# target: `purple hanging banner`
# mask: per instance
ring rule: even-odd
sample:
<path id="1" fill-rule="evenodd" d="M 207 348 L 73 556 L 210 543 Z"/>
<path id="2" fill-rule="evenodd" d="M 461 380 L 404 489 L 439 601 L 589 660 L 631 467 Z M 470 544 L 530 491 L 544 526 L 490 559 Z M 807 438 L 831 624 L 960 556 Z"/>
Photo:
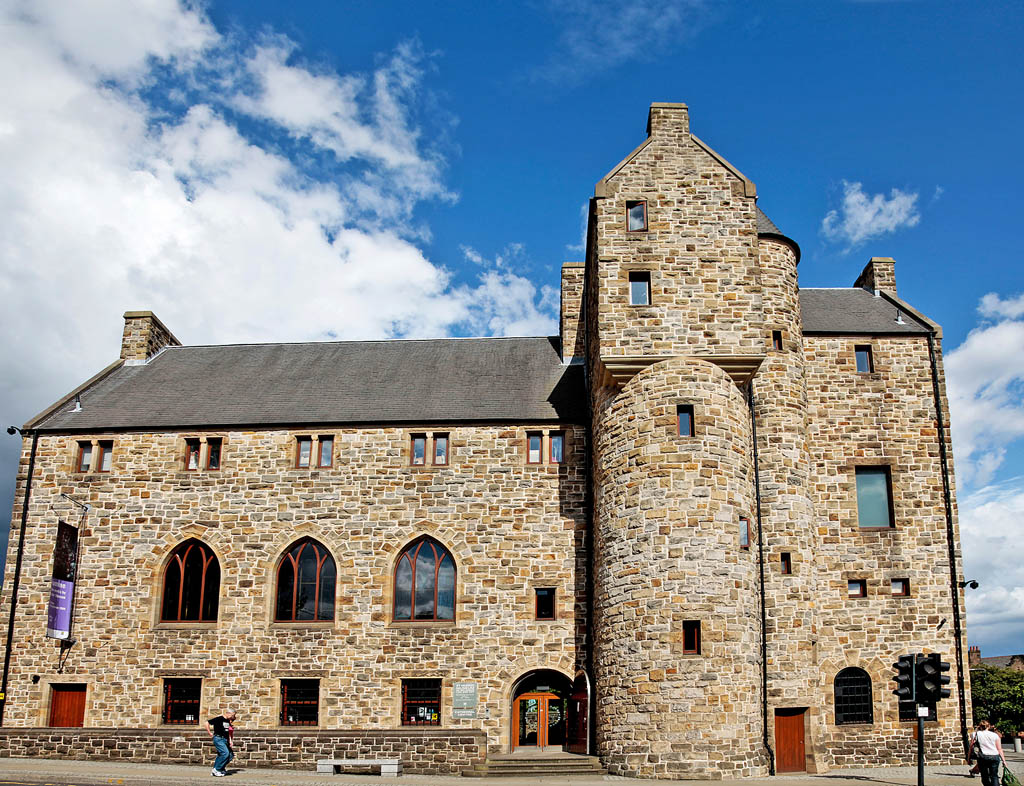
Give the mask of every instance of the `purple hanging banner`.
<path id="1" fill-rule="evenodd" d="M 55 546 L 46 636 L 66 641 L 70 636 L 74 590 L 77 567 L 77 544 L 78 530 L 61 519 L 58 524 L 57 536 Z"/>

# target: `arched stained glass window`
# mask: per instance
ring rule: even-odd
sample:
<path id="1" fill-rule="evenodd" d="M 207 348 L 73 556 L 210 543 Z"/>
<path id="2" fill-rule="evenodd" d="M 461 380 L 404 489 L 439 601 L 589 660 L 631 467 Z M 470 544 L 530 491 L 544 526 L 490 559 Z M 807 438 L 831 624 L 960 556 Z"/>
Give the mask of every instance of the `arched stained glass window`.
<path id="1" fill-rule="evenodd" d="M 165 570 L 161 621 L 217 621 L 220 573 L 218 560 L 210 548 L 198 540 L 190 539 L 176 547 Z"/>
<path id="2" fill-rule="evenodd" d="M 851 667 L 842 670 L 836 676 L 834 682 L 836 724 L 868 724 L 873 723 L 873 712 L 870 676 L 861 668 Z"/>
<path id="3" fill-rule="evenodd" d="M 325 547 L 312 539 L 306 538 L 295 543 L 283 556 L 278 566 L 275 620 L 289 622 L 334 620 L 336 575 L 335 562 Z"/>
<path id="4" fill-rule="evenodd" d="M 429 537 L 423 537 L 408 545 L 400 555 L 395 571 L 393 618 L 398 621 L 407 620 L 454 620 L 456 572 L 453 558 L 445 548 Z"/>

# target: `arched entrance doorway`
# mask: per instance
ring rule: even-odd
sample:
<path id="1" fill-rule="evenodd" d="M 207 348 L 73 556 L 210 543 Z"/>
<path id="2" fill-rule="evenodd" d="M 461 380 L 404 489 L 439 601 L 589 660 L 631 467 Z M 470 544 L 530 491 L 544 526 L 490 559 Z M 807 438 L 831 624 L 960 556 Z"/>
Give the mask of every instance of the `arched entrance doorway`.
<path id="1" fill-rule="evenodd" d="M 569 711 L 573 690 L 572 681 L 561 673 L 550 670 L 538 670 L 522 676 L 513 687 L 511 710 L 511 751 L 520 754 L 559 752 L 567 749 L 571 742 Z"/>

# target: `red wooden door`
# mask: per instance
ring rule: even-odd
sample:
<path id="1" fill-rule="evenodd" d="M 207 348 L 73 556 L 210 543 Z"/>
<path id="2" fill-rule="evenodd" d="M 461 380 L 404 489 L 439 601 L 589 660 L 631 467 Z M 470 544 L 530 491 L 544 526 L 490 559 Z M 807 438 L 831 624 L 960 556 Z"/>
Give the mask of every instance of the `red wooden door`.
<path id="1" fill-rule="evenodd" d="M 780 773 L 793 772 L 802 772 L 806 770 L 805 757 L 805 730 L 804 721 L 806 710 L 802 708 L 798 709 L 775 709 L 776 772 Z"/>
<path id="2" fill-rule="evenodd" d="M 86 685 L 51 685 L 52 693 L 49 727 L 82 727 L 84 723 Z"/>

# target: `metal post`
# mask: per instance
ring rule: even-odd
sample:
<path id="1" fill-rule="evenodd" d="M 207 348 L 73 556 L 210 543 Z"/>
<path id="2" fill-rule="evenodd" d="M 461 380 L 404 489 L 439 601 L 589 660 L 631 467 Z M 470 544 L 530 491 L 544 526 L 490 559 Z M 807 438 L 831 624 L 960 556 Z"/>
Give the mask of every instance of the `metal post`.
<path id="1" fill-rule="evenodd" d="M 924 719 L 920 713 L 920 707 L 918 707 L 917 728 L 917 734 L 918 738 L 917 747 L 917 786 L 924 786 Z"/>

